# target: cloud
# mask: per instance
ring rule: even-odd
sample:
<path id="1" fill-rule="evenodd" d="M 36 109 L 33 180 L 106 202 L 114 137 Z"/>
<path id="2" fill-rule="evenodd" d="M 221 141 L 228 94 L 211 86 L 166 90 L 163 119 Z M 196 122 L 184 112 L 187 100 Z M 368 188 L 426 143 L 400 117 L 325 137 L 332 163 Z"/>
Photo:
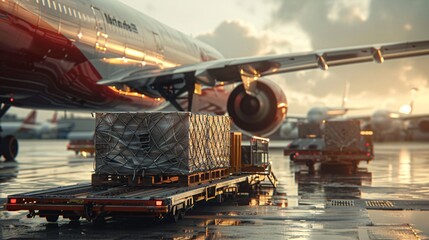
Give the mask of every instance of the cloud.
<path id="1" fill-rule="evenodd" d="M 352 24 L 356 21 L 361 21 L 363 22 L 368 20 L 369 14 L 369 6 L 370 0 L 350 0 L 348 1 L 337 0 L 330 2 L 331 6 L 327 16 L 331 22 L 342 22 L 348 24 Z"/>
<path id="2" fill-rule="evenodd" d="M 421 0 L 410 1 L 394 0 L 367 0 L 359 1 L 355 0 L 347 1 L 336 0 L 326 1 L 317 1 L 305 0 L 301 1 L 287 0 L 271 0 L 271 2 L 277 4 L 269 24 L 272 28 L 281 29 L 295 23 L 309 39 L 313 50 L 363 45 L 370 45 L 378 43 L 412 41 L 429 39 L 429 31 L 427 31 L 429 1 Z M 410 98 L 409 89 L 413 87 L 427 89 L 429 82 L 428 56 L 420 57 L 389 61 L 380 65 L 369 63 L 330 68 L 328 76 L 320 70 L 308 71 L 301 73 L 286 74 L 279 77 L 287 80 L 286 92 L 291 91 L 324 99 L 331 95 L 341 96 L 341 89 L 347 79 L 351 84 L 350 101 L 354 99 L 359 103 L 368 103 L 368 105 L 387 105 L 391 106 L 408 102 Z"/>
<path id="3" fill-rule="evenodd" d="M 251 55 L 258 55 L 262 51 L 263 45 L 263 38 L 256 36 L 254 29 L 240 21 L 224 21 L 211 33 L 207 33 L 196 37 L 197 38 L 217 48 L 226 57 L 239 57 Z"/>
<path id="4" fill-rule="evenodd" d="M 268 30 L 259 31 L 249 24 L 239 20 L 231 20 L 220 23 L 214 31 L 197 36 L 197 38 L 215 47 L 228 58 L 262 55 L 281 53 L 288 53 L 297 50 L 310 49 L 310 43 L 306 40 L 307 38 L 304 33 L 297 31 L 292 24 L 288 31 L 283 31 L 276 32 Z"/>
<path id="5" fill-rule="evenodd" d="M 426 11 L 429 9 L 429 1 L 421 0 L 410 1 L 396 0 L 379 0 L 375 1 L 363 0 L 357 0 L 345 1 L 341 0 L 327 1 L 318 1 L 270 0 L 278 5 L 272 16 L 271 23 L 275 26 L 283 26 L 288 23 L 293 22 L 298 22 L 302 28 L 308 35 L 312 41 L 314 49 L 330 48 L 334 47 L 364 44 L 368 44 L 378 42 L 391 42 L 418 39 L 427 39 L 429 35 L 429 31 L 425 31 L 429 16 Z"/>

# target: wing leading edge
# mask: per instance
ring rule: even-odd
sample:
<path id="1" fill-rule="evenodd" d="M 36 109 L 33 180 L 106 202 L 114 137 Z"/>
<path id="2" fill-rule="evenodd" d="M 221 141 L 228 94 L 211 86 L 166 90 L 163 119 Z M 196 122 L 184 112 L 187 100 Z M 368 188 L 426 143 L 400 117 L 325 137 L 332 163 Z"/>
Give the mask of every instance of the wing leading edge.
<path id="1" fill-rule="evenodd" d="M 161 79 L 178 79 L 186 76 L 194 78 L 195 82 L 207 86 L 214 86 L 221 82 L 224 83 L 233 83 L 245 81 L 245 79 L 257 80 L 262 77 L 282 73 L 313 69 L 317 69 L 326 70 L 330 67 L 374 61 L 378 63 L 382 63 L 386 60 L 418 56 L 429 54 L 429 41 L 419 41 L 413 42 L 386 44 L 378 46 L 368 46 L 326 50 L 295 54 L 288 54 L 230 59 L 223 59 L 165 69 L 154 69 L 150 70 L 140 69 L 132 72 L 120 79 L 101 80 L 98 84 L 105 85 L 125 84 L 138 90 L 140 86 L 147 86 L 149 82 L 153 83 Z"/>

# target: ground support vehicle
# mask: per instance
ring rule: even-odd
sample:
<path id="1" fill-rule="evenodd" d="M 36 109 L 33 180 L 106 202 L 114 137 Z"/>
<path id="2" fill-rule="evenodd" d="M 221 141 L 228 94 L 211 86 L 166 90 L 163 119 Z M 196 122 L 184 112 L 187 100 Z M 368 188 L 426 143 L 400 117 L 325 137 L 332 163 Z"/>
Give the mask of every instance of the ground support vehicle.
<path id="1" fill-rule="evenodd" d="M 360 122 L 353 120 L 338 120 L 336 121 L 325 121 L 322 125 L 316 124 L 301 124 L 298 130 L 299 134 L 299 138 L 291 142 L 284 150 L 284 155 L 289 157 L 294 163 L 302 164 L 306 164 L 310 170 L 314 170 L 314 164 L 318 162 L 326 165 L 333 164 L 346 164 L 356 168 L 360 161 L 369 161 L 373 160 L 374 155 L 373 151 L 372 132 L 368 131 L 361 131 Z"/>
<path id="2" fill-rule="evenodd" d="M 48 222 L 57 222 L 59 215 L 74 221 L 84 218 L 93 222 L 101 222 L 111 217 L 116 218 L 144 217 L 158 219 L 164 219 L 176 221 L 184 215 L 196 202 L 225 197 L 233 197 L 237 195 L 242 187 L 243 189 L 254 188 L 265 179 L 266 174 L 244 174 L 242 175 L 232 176 L 226 179 L 220 179 L 199 185 L 186 187 L 162 185 L 157 187 L 143 187 L 119 186 L 115 187 L 107 186 L 94 186 L 90 183 L 86 184 L 63 187 L 9 196 L 5 208 L 9 211 L 14 211 L 29 210 L 28 218 L 37 216 L 46 218 Z"/>
<path id="3" fill-rule="evenodd" d="M 175 222 L 179 219 L 199 201 L 208 201 L 214 199 L 221 200 L 227 197 L 234 197 L 245 191 L 256 190 L 263 180 L 270 181 L 273 186 L 277 186 L 277 180 L 267 160 L 258 160 L 254 156 L 254 160 L 262 164 L 254 167 L 249 163 L 245 165 L 246 172 L 242 171 L 242 160 L 237 159 L 242 157 L 241 134 L 232 132 L 231 151 L 231 162 L 235 164 L 227 172 L 223 170 L 215 171 L 206 174 L 198 174 L 191 176 L 184 181 L 174 177 L 150 176 L 146 178 L 140 178 L 131 179 L 127 177 L 93 175 L 92 182 L 87 184 L 62 187 L 8 196 L 5 209 L 9 211 L 18 211 L 25 210 L 29 211 L 27 217 L 32 218 L 37 216 L 46 218 L 48 222 L 56 222 L 60 216 L 75 221 L 83 218 L 95 223 L 100 223 L 110 218 L 127 218 L 136 217 L 143 218 L 164 219 Z M 260 138 L 251 141 L 249 148 L 258 156 L 267 156 L 268 146 L 268 141 Z M 261 144 L 267 146 L 261 148 Z"/>
<path id="4" fill-rule="evenodd" d="M 67 150 L 72 151 L 74 151 L 76 155 L 80 154 L 84 156 L 94 156 L 95 152 L 94 133 L 92 132 L 78 132 L 76 133 L 70 133 L 68 136 L 69 142 L 67 145 Z"/>

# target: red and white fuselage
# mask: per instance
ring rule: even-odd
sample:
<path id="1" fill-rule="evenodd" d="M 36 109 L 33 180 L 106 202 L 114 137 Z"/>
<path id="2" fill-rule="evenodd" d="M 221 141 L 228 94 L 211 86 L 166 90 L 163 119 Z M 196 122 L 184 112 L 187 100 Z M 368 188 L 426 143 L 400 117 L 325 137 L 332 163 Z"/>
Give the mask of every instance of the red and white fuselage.
<path id="1" fill-rule="evenodd" d="M 117 110 L 134 111 L 158 109 L 164 106 L 164 99 L 130 91 L 127 87 L 113 87 L 97 84 L 99 80 L 120 78 L 131 70 L 139 68 L 143 70 L 163 69 L 222 58 L 221 54 L 213 48 L 179 32 L 117 1 L 93 0 L 0 0 L 0 102 L 20 107 L 52 109 L 87 110 Z"/>

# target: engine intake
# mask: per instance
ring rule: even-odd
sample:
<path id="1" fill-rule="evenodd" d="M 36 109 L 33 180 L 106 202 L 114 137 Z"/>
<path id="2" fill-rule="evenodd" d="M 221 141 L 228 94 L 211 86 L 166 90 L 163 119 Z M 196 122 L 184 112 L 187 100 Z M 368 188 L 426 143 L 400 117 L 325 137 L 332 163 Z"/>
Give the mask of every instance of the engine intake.
<path id="1" fill-rule="evenodd" d="M 237 127 L 249 133 L 259 136 L 266 136 L 272 133 L 278 129 L 286 117 L 288 107 L 286 97 L 284 93 L 278 85 L 271 81 L 267 80 L 260 80 L 255 82 L 254 90 L 255 94 L 251 95 L 247 94 L 243 85 L 240 85 L 233 90 L 229 97 L 227 106 L 228 112 Z"/>

